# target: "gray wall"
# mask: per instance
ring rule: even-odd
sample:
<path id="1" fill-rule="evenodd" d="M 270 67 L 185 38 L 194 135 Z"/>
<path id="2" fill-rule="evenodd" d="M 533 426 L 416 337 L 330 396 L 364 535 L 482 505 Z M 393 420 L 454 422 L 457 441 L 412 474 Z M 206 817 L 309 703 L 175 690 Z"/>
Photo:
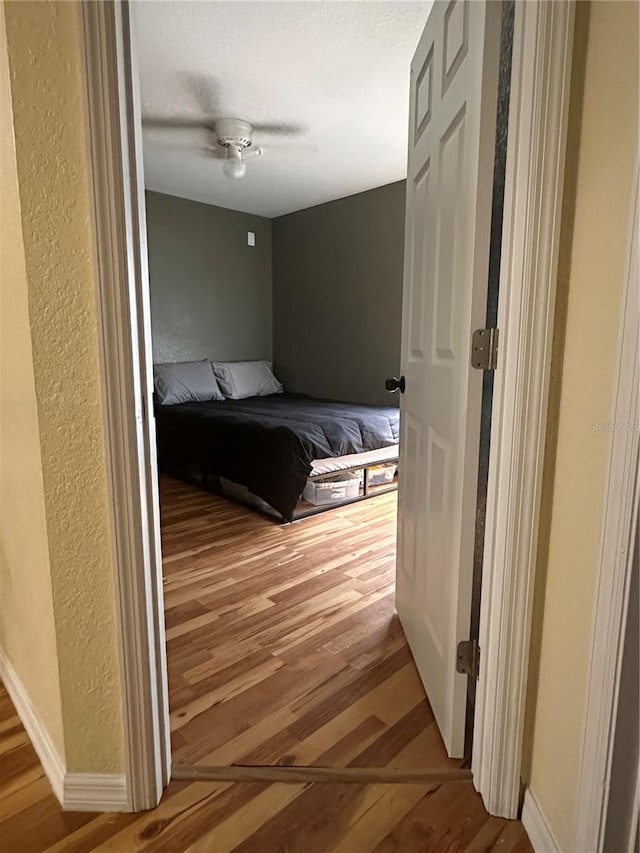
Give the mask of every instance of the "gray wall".
<path id="1" fill-rule="evenodd" d="M 397 397 L 384 391 L 384 378 L 398 373 L 400 360 L 405 188 L 405 181 L 396 183 L 278 218 L 273 220 L 273 283 L 274 363 L 276 374 L 288 390 L 349 401 L 392 405 L 397 403 Z"/>
<path id="2" fill-rule="evenodd" d="M 272 303 L 271 220 L 153 192 L 146 193 L 150 289 L 154 362 L 207 359 L 221 360 L 272 359 Z M 256 233 L 256 247 L 247 246 L 247 231 Z"/>

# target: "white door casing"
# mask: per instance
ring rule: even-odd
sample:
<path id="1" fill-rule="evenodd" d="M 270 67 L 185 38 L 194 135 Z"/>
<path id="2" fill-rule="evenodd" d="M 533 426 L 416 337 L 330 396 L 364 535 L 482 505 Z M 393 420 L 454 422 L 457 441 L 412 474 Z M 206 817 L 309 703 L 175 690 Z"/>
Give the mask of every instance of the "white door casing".
<path id="1" fill-rule="evenodd" d="M 470 367 L 471 332 L 485 325 L 494 155 L 501 14 L 501 3 L 453 1 L 434 5 L 411 66 L 402 348 L 402 367 L 407 389 L 401 399 L 401 425 L 396 606 L 450 757 L 462 757 L 464 749 L 467 677 L 456 673 L 456 643 L 469 637 L 481 407 L 482 373 Z"/>
<path id="2" fill-rule="evenodd" d="M 528 664 L 544 459 L 555 302 L 571 80 L 575 3 L 530 0 L 515 7 L 498 314 L 500 333 L 498 366 L 494 381 L 480 617 L 480 667 L 474 721 L 472 766 L 474 782 L 490 814 L 514 819 L 518 815 L 527 687 Z"/>
<path id="3" fill-rule="evenodd" d="M 599 564 L 595 594 L 585 714 L 575 822 L 575 850 L 588 849 L 598 853 L 605 849 L 605 833 L 610 800 L 618 703 L 620 696 L 626 625 L 629 608 L 636 530 L 639 522 L 640 482 L 640 301 L 638 289 L 640 266 L 640 163 L 635 181 L 625 286 L 623 293 L 611 417 L 611 423 L 618 426 L 610 432 L 609 466 L 603 509 Z M 629 815 L 629 829 L 637 827 L 637 805 L 635 815 Z M 634 840 L 632 836 L 626 849 L 631 850 Z"/>
<path id="4" fill-rule="evenodd" d="M 125 744 L 125 775 L 127 810 L 136 811 L 155 808 L 170 777 L 170 737 L 159 509 L 151 372 L 151 338 L 139 94 L 129 3 L 120 0 L 110 3 L 83 2 L 82 6 L 97 267 L 100 351 L 103 381 L 110 498 L 113 506 L 114 586 L 117 596 Z M 100 811 L 101 803 L 93 796 L 90 801 L 92 808 Z"/>

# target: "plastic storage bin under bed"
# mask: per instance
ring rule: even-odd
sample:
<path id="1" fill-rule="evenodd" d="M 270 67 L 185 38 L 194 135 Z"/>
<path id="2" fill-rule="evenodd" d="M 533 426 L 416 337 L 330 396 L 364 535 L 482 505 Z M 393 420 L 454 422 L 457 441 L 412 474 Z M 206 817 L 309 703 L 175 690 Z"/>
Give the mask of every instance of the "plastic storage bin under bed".
<path id="1" fill-rule="evenodd" d="M 385 448 L 380 450 L 353 456 L 314 461 L 314 469 L 305 486 L 296 515 L 303 517 L 313 511 L 303 509 L 305 504 L 325 509 L 375 494 L 379 490 L 393 489 L 397 467 L 397 448 L 395 458 L 384 458 L 383 453 L 390 454 L 389 448 Z M 222 494 L 238 502 L 271 516 L 279 515 L 269 504 L 249 491 L 246 487 L 220 477 L 219 483 Z M 338 468 L 331 470 L 331 466 L 348 464 L 352 459 L 358 466 Z"/>

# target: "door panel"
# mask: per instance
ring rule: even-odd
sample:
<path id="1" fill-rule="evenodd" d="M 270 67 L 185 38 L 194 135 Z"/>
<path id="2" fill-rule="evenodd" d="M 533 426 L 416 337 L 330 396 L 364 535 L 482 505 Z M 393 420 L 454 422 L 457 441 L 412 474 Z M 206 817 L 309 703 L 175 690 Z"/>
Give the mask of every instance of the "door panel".
<path id="1" fill-rule="evenodd" d="M 500 31 L 500 3 L 454 1 L 435 3 L 411 67 L 411 82 L 403 316 L 402 365 L 407 385 L 401 400 L 401 434 L 397 584 L 397 608 L 450 756 L 463 756 L 466 701 L 466 677 L 455 673 L 457 642 L 468 638 L 470 613 L 481 402 L 482 374 L 469 368 L 471 331 L 485 324 Z"/>

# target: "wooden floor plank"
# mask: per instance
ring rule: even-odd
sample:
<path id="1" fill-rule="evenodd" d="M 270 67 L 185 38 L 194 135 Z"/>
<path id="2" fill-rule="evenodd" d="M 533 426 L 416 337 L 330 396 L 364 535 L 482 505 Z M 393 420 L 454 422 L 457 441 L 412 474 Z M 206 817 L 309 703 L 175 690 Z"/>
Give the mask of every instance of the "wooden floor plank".
<path id="1" fill-rule="evenodd" d="M 157 808 L 141 814 L 113 814 L 63 813 L 44 777 L 34 750 L 28 745 L 29 763 L 22 754 L 20 768 L 11 776 L 20 794 L 5 799 L 0 818 L 0 838 L 2 849 L 22 853 L 88 853 L 95 850 L 116 853 L 184 853 L 189 850 L 212 853 L 370 853 L 374 850 L 408 853 L 482 853 L 533 853 L 521 823 L 488 817 L 470 782 L 437 786 L 421 784 L 412 785 L 335 783 L 305 784 L 202 782 L 171 782 Z M 12 718 L 11 730 L 16 730 L 16 716 L 4 688 L 0 686 L 0 726 Z M 406 767 L 415 744 L 411 742 L 400 755 L 399 764 Z M 437 809 L 428 804 L 437 796 Z"/>
<path id="2" fill-rule="evenodd" d="M 401 747 L 402 728 L 396 728 L 391 742 L 388 733 L 405 714 L 411 713 L 414 727 L 428 729 L 434 720 L 394 608 L 396 493 L 391 493 L 286 526 L 164 476 L 161 480 L 162 527 L 167 618 L 167 647 L 174 760 L 179 764 L 215 764 L 221 754 L 228 763 L 270 761 L 274 763 L 315 764 L 321 756 L 338 768 L 360 737 L 365 720 L 377 720 L 375 731 L 369 724 L 363 761 L 382 755 L 393 764 L 393 749 Z M 429 754 L 415 754 L 415 769 L 429 767 Z M 255 734 L 266 717 L 273 723 L 264 728 L 264 741 L 258 743 Z"/>
<path id="3" fill-rule="evenodd" d="M 167 646 L 174 762 L 192 765 L 262 763 L 293 767 L 302 765 L 403 772 L 457 769 L 461 763 L 448 759 L 395 611 L 393 599 L 396 495 L 390 494 L 284 526 L 179 482 L 161 478 Z M 408 853 L 478 853 L 494 849 L 509 853 L 532 853 L 521 823 L 488 817 L 470 781 L 452 784 L 310 783 L 203 781 L 172 781 L 157 808 L 143 814 L 63 814 L 5 691 L 0 687 L 0 837 L 3 849 L 25 853 L 86 853 L 90 851 L 244 853 L 370 853 L 374 850 Z"/>

